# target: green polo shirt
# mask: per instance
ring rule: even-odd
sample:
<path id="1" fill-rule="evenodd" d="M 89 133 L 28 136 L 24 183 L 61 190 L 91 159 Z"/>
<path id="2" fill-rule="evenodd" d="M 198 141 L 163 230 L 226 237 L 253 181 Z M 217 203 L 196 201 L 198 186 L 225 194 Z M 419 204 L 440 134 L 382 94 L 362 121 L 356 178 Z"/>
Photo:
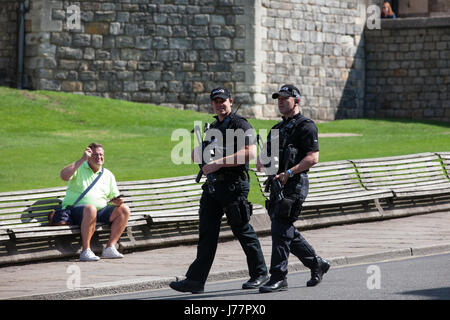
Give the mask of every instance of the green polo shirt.
<path id="1" fill-rule="evenodd" d="M 98 209 L 104 208 L 111 199 L 120 195 L 114 175 L 108 169 L 104 169 L 103 175 L 91 189 L 76 205 L 84 205 L 89 204 L 93 205 Z M 100 174 L 101 170 L 96 173 L 95 174 L 86 161 L 80 166 L 72 176 L 69 181 L 66 192 L 66 195 L 62 203 L 63 210 L 67 205 L 72 205 L 81 194 L 94 180 Z"/>

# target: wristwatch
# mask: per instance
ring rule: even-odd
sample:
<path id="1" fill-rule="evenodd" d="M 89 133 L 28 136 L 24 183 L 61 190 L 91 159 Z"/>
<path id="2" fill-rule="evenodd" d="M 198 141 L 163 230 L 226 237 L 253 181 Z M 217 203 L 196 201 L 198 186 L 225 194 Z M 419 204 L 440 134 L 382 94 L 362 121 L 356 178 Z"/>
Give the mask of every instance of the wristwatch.
<path id="1" fill-rule="evenodd" d="M 294 174 L 290 168 L 288 171 L 287 169 L 287 172 L 290 178 L 291 178 L 295 175 Z"/>

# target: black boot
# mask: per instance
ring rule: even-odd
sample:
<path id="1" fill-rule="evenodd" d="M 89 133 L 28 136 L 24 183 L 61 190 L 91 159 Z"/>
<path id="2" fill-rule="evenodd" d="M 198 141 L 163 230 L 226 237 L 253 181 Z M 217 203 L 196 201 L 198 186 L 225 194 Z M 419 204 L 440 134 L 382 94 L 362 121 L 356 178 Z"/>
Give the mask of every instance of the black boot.
<path id="1" fill-rule="evenodd" d="M 204 291 L 204 285 L 205 284 L 200 281 L 198 281 L 187 279 L 184 280 L 172 282 L 168 285 L 175 290 L 181 292 L 190 292 L 194 294 L 203 293 Z"/>
<path id="2" fill-rule="evenodd" d="M 281 280 L 270 280 L 264 285 L 259 288 L 259 292 L 262 293 L 276 292 L 279 291 L 287 290 L 288 286 L 287 279 L 283 279 Z"/>
<path id="3" fill-rule="evenodd" d="M 307 283 L 307 287 L 312 287 L 318 285 L 321 281 L 323 277 L 323 273 L 324 274 L 329 270 L 330 266 L 329 262 L 322 258 L 317 256 L 316 259 L 316 266 L 314 266 L 311 270 L 311 278 Z"/>
<path id="4" fill-rule="evenodd" d="M 246 282 L 242 285 L 242 289 L 254 289 L 259 287 L 264 284 L 269 280 L 269 276 L 267 275 L 259 275 L 261 276 L 251 278 Z"/>

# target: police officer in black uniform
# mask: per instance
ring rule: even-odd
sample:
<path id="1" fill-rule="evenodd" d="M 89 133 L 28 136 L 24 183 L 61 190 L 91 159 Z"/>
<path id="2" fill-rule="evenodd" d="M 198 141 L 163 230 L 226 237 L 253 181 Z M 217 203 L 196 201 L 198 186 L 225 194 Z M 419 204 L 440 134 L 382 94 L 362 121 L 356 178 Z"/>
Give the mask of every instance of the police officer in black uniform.
<path id="1" fill-rule="evenodd" d="M 202 293 L 215 256 L 222 217 L 224 213 L 234 235 L 239 241 L 246 255 L 250 278 L 241 288 L 246 289 L 257 288 L 269 280 L 267 269 L 260 243 L 254 230 L 249 222 L 252 208 L 247 199 L 249 188 L 248 161 L 256 156 L 256 148 L 254 136 L 254 132 L 246 131 L 252 128 L 245 118 L 235 114 L 231 109 L 233 101 L 230 91 L 225 88 L 220 87 L 213 90 L 210 95 L 211 104 L 216 115 L 216 121 L 212 123 L 207 133 L 211 133 L 211 141 L 216 141 L 217 145 L 210 148 L 216 153 L 214 160 L 202 166 L 202 171 L 208 178 L 207 182 L 202 186 L 203 190 L 200 202 L 199 217 L 199 239 L 196 258 L 187 271 L 185 280 L 170 283 L 171 288 L 181 292 Z M 247 133 L 247 135 L 236 135 L 232 137 L 233 141 L 227 141 L 227 129 L 238 130 L 242 133 Z M 194 153 L 200 151 L 196 148 L 193 152 L 193 159 L 195 158 Z M 236 140 L 243 139 L 241 144 Z M 242 149 L 237 150 L 240 144 Z M 212 136 L 214 134 L 221 137 Z M 219 145 L 220 140 L 223 144 Z"/>
<path id="2" fill-rule="evenodd" d="M 276 150 L 271 150 L 274 139 L 278 139 L 279 152 L 278 156 L 279 161 L 277 173 L 273 178 L 270 188 L 270 197 L 266 205 L 271 219 L 272 249 L 270 273 L 270 280 L 264 285 L 259 288 L 259 292 L 273 292 L 287 289 L 288 258 L 291 251 L 303 264 L 311 270 L 311 279 L 307 282 L 307 286 L 315 286 L 322 280 L 323 274 L 327 272 L 330 266 L 327 261 L 316 255 L 315 251 L 295 227 L 293 223 L 299 216 L 303 202 L 307 196 L 309 184 L 307 173 L 310 168 L 318 162 L 319 153 L 317 128 L 313 121 L 301 115 L 299 111 L 300 93 L 294 85 L 283 85 L 278 92 L 272 95 L 272 99 L 278 99 L 278 108 L 283 117 L 282 121 L 275 125 L 272 129 L 278 129 L 278 136 L 271 136 L 272 130 L 267 139 L 267 146 L 268 152 L 272 159 Z M 262 172 L 265 168 L 260 158 L 258 158 L 257 169 Z M 280 197 L 280 190 L 276 188 L 274 182 L 277 178 L 281 184 L 282 196 Z"/>

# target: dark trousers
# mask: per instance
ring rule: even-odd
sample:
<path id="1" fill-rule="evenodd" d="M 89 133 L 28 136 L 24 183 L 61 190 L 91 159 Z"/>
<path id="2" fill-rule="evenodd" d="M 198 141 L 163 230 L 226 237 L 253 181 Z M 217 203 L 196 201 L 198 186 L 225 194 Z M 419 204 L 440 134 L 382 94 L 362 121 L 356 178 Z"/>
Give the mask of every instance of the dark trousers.
<path id="1" fill-rule="evenodd" d="M 187 271 L 186 276 L 188 279 L 205 282 L 210 271 L 216 252 L 222 218 L 224 214 L 224 209 L 230 202 L 234 201 L 240 197 L 247 197 L 249 189 L 249 184 L 247 180 L 235 183 L 235 191 L 230 191 L 230 183 L 220 182 L 215 184 L 215 194 L 209 194 L 207 188 L 203 187 L 204 191 L 200 200 L 199 221 L 199 239 L 196 258 Z M 253 228 L 248 222 L 243 225 L 235 226 L 230 226 L 234 235 L 240 243 L 246 256 L 250 277 L 255 277 L 268 273 L 260 243 Z"/>
<path id="2" fill-rule="evenodd" d="M 285 199 L 280 201 L 276 201 L 272 190 L 271 193 L 271 203 L 269 213 L 271 220 L 272 249 L 270 273 L 273 280 L 281 280 L 285 278 L 288 272 L 288 262 L 289 254 L 292 253 L 307 267 L 311 269 L 317 264 L 315 251 L 311 245 L 305 240 L 293 224 L 300 213 L 302 204 L 308 194 L 309 184 L 308 178 L 306 174 L 301 174 L 297 180 L 288 180 L 288 182 L 284 187 L 284 193 Z"/>
<path id="3" fill-rule="evenodd" d="M 272 249 L 270 273 L 271 273 L 271 279 L 276 280 L 281 280 L 285 278 L 288 272 L 288 260 L 290 252 L 291 252 L 307 267 L 311 269 L 316 265 L 315 258 L 316 254 L 312 246 L 306 241 L 295 227 L 292 222 L 281 219 L 274 219 L 271 226 L 272 238 Z"/>

